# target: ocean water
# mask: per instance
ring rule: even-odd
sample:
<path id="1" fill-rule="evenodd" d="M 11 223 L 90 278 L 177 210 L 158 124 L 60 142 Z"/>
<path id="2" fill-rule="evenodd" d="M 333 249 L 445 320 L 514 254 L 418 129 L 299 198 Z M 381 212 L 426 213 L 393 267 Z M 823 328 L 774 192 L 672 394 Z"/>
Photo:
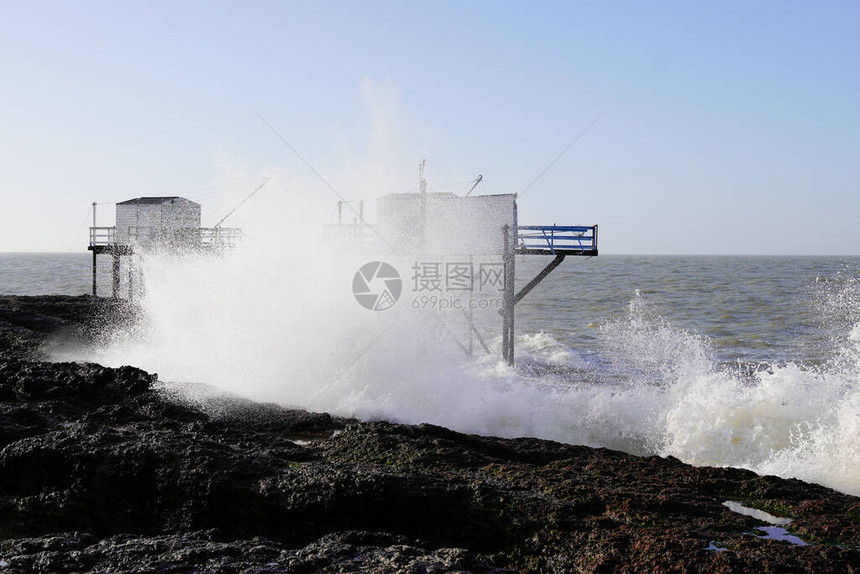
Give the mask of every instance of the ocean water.
<path id="1" fill-rule="evenodd" d="M 500 317 L 490 310 L 475 318 L 490 353 L 473 340 L 474 355 L 467 356 L 453 340 L 466 341 L 460 313 L 418 312 L 405 296 L 390 310 L 375 312 L 360 308 L 346 285 L 332 280 L 330 259 L 311 260 L 302 245 L 270 247 L 252 242 L 231 255 L 217 260 L 191 257 L 151 257 L 137 264 L 146 276 L 141 321 L 112 330 L 97 347 L 59 349 L 55 359 L 93 360 L 110 365 L 133 364 L 157 373 L 164 382 L 203 383 L 251 398 L 367 419 L 380 418 L 408 423 L 431 422 L 466 432 L 507 436 L 533 436 L 642 454 L 673 455 L 690 464 L 743 467 L 760 473 L 799 478 L 860 495 L 860 257 L 600 256 L 568 259 L 516 307 L 516 367 L 500 361 Z M 0 254 L 0 294 L 88 293 L 91 287 L 89 254 L 24 256 Z M 517 263 L 518 282 L 525 283 L 550 259 L 522 256 Z"/>
<path id="2" fill-rule="evenodd" d="M 719 364 L 800 362 L 807 365 L 818 364 L 832 356 L 834 337 L 845 335 L 860 317 L 851 300 L 854 277 L 860 266 L 860 258 L 843 257 L 703 256 L 609 256 L 585 260 L 569 258 L 537 290 L 517 306 L 518 321 L 524 332 L 545 332 L 566 345 L 584 351 L 595 351 L 609 328 L 625 313 L 632 329 L 634 321 L 656 322 L 674 330 L 683 330 L 702 337 L 700 343 L 708 348 L 708 355 Z M 518 283 L 532 277 L 547 261 L 540 257 L 527 257 L 518 262 Z"/>
<path id="3" fill-rule="evenodd" d="M 0 295 L 35 295 L 52 294 L 75 295 L 88 294 L 92 292 L 92 257 L 90 252 L 85 251 L 69 253 L 0 253 Z M 104 257 L 98 259 L 97 274 L 100 292 L 108 293 L 110 268 L 108 259 Z"/>

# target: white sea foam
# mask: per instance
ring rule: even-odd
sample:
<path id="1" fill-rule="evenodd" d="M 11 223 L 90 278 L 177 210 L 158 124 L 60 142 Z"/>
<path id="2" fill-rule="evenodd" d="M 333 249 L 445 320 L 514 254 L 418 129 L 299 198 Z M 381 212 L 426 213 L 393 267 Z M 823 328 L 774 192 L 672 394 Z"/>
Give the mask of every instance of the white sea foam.
<path id="1" fill-rule="evenodd" d="M 369 419 L 378 418 L 410 423 L 431 422 L 462 431 L 503 436 L 532 436 L 572 443 L 614 448 L 637 454 L 672 455 L 692 464 L 735 466 L 819 483 L 860 495 L 860 324 L 843 333 L 838 360 L 824 366 L 810 367 L 793 363 L 767 364 L 751 373 L 716 366 L 706 337 L 675 327 L 648 306 L 647 298 L 636 293 L 624 314 L 600 327 L 603 357 L 597 365 L 545 333 L 525 333 L 517 336 L 518 368 L 509 367 L 498 358 L 499 339 L 484 331 L 493 353 L 466 357 L 450 340 L 450 332 L 437 328 L 439 314 L 412 309 L 405 300 L 386 312 L 365 311 L 353 298 L 350 279 L 364 258 L 338 260 L 317 244 L 320 217 L 308 207 L 298 211 L 294 196 L 283 202 L 270 198 L 256 203 L 257 220 L 247 225 L 249 240 L 228 257 L 150 255 L 137 262 L 146 275 L 143 320 L 132 328 L 117 331 L 101 348 L 77 357 L 112 365 L 133 364 L 159 374 L 162 380 L 205 383 L 248 398 Z M 500 320 L 491 310 L 481 320 L 492 326 Z M 464 331 L 455 324 L 450 329 L 462 339 Z M 408 261 L 391 261 L 408 270 Z"/>

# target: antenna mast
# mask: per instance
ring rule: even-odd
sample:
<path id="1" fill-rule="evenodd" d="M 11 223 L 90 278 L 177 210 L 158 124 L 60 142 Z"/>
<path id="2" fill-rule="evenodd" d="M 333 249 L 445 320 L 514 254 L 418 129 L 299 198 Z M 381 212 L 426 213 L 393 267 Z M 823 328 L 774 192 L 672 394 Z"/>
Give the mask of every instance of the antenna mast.
<path id="1" fill-rule="evenodd" d="M 481 183 L 483 179 L 483 175 L 479 175 L 473 182 L 472 186 L 465 196 L 465 197 L 469 197 L 469 196 L 476 187 Z"/>
<path id="2" fill-rule="evenodd" d="M 425 176 L 426 159 L 422 159 L 422 161 L 419 165 L 419 188 L 421 211 L 421 228 L 420 232 L 423 245 L 426 245 L 427 235 L 428 210 L 427 201 L 427 183 Z"/>

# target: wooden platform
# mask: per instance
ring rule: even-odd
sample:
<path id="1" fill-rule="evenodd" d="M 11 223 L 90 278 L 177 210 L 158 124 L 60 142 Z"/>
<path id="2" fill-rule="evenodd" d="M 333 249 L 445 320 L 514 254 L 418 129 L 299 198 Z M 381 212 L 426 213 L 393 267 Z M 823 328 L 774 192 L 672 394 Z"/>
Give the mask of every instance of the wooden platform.
<path id="1" fill-rule="evenodd" d="M 235 247 L 242 238 L 242 230 L 237 228 L 186 228 L 167 230 L 151 227 L 128 227 L 123 235 L 119 238 L 115 227 L 90 227 L 90 239 L 87 249 L 92 252 L 92 295 L 97 296 L 97 255 L 108 255 L 112 257 L 112 297 L 119 298 L 121 257 L 134 255 L 136 249 L 147 250 L 187 251 L 217 254 Z M 129 299 L 132 295 L 132 269 L 129 267 Z"/>
<path id="2" fill-rule="evenodd" d="M 555 255 L 598 256 L 597 240 L 598 226 L 554 226 L 518 226 L 516 244 L 513 251 L 518 255 Z"/>
<path id="3" fill-rule="evenodd" d="M 107 244 L 109 245 L 90 245 L 87 247 L 88 251 L 92 251 L 96 255 L 106 254 L 113 255 L 120 255 L 124 256 L 131 255 L 134 253 L 133 247 L 129 245 Z"/>

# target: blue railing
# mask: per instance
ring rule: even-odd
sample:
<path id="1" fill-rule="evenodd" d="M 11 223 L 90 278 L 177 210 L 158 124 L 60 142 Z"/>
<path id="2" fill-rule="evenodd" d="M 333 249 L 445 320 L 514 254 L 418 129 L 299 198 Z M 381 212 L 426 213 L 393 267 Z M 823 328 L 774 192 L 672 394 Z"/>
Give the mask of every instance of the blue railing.
<path id="1" fill-rule="evenodd" d="M 516 252 L 522 254 L 550 254 L 581 255 L 597 255 L 597 249 L 598 226 L 517 226 L 517 242 Z"/>

